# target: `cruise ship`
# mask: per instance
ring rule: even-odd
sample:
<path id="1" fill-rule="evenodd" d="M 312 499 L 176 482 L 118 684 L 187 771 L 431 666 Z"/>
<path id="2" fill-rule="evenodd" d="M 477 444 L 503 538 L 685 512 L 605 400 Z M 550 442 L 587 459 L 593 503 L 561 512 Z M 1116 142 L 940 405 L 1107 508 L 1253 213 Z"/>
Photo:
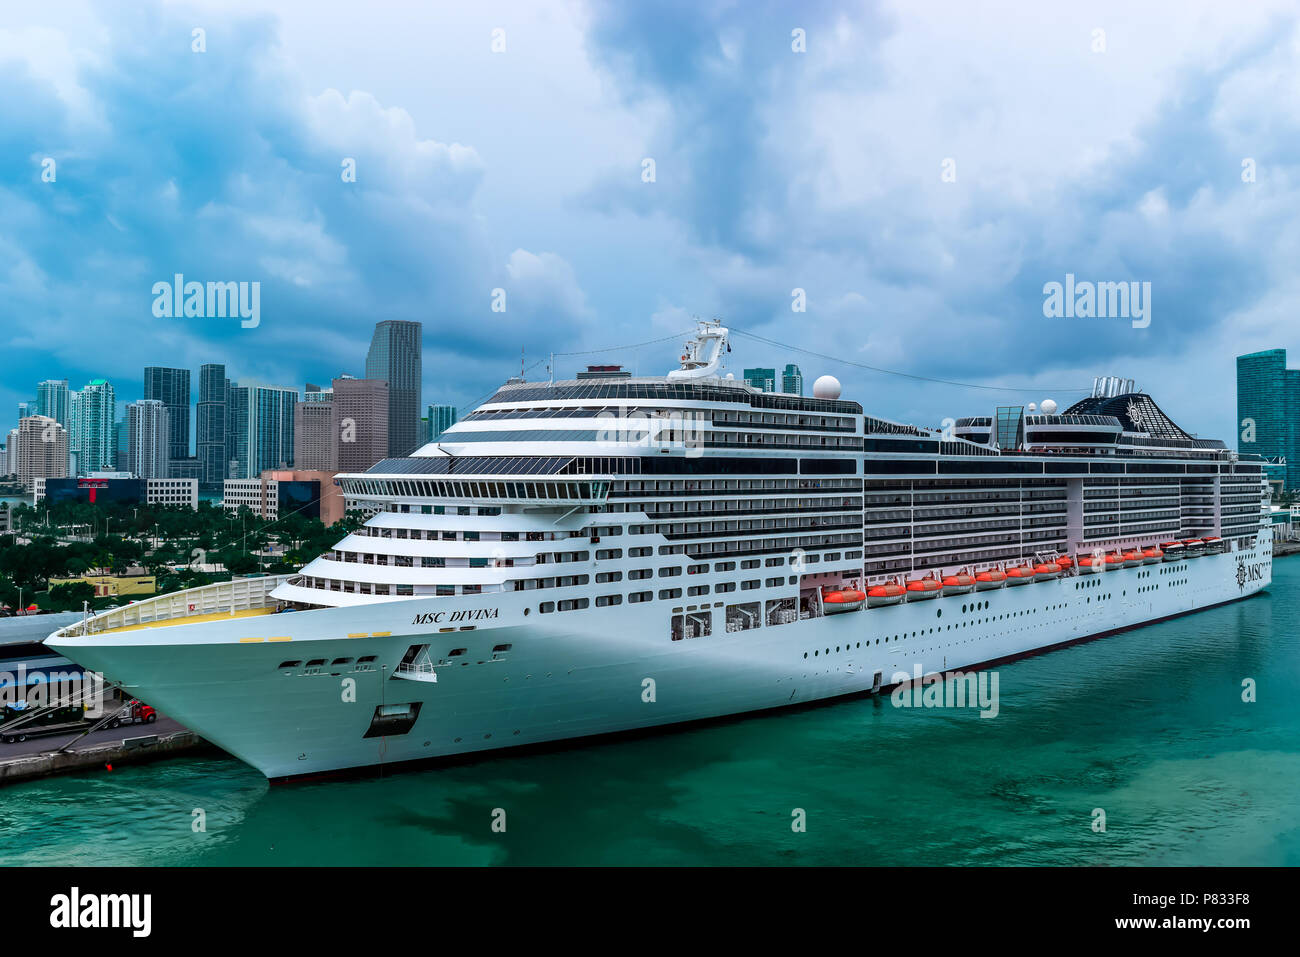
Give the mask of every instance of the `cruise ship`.
<path id="1" fill-rule="evenodd" d="M 236 580 L 154 598 L 89 617 L 52 634 L 46 642 L 276 780 L 678 724 L 888 690 L 911 677 L 969 670 L 1249 597 L 1272 580 L 1267 486 L 1260 461 L 1185 432 L 1128 379 L 1099 377 L 1090 395 L 1059 414 L 1055 403 L 997 407 L 932 430 L 867 415 L 824 375 L 810 397 L 762 391 L 724 374 L 728 329 L 708 320 L 686 344 L 678 368 L 661 377 L 630 377 L 606 368 L 569 381 L 510 381 L 429 446 L 337 480 L 349 504 L 367 513 L 364 524 L 296 574 Z"/>

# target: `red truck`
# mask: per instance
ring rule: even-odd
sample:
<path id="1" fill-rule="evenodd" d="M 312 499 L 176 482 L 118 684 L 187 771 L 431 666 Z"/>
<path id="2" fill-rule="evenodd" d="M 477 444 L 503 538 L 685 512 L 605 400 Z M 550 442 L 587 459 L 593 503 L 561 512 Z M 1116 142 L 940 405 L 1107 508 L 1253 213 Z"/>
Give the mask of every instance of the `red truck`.
<path id="1" fill-rule="evenodd" d="M 121 713 L 108 723 L 108 727 L 115 728 L 123 725 L 149 723 L 156 721 L 157 714 L 154 708 L 141 702 L 137 699 L 132 699 Z"/>

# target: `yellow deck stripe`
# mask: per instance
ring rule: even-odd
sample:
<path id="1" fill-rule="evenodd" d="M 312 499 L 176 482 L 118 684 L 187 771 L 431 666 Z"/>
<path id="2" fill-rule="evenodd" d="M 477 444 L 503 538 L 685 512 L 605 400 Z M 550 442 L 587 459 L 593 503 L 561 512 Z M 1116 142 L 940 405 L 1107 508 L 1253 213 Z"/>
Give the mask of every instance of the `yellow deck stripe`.
<path id="1" fill-rule="evenodd" d="M 262 642 L 264 639 L 260 637 L 247 637 L 238 639 L 240 643 L 255 643 Z"/>

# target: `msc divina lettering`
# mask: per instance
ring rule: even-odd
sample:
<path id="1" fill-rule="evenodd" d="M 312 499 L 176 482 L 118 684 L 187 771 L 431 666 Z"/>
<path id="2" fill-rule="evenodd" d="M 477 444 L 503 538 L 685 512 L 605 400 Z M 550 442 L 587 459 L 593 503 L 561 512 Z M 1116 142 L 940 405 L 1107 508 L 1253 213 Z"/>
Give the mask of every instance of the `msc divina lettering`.
<path id="1" fill-rule="evenodd" d="M 1059 414 L 1051 401 L 957 420 L 950 434 L 867 416 L 824 376 L 809 397 L 760 391 L 722 374 L 728 330 L 708 321 L 686 345 L 679 369 L 652 379 L 606 374 L 544 384 L 512 380 L 432 445 L 337 480 L 349 502 L 373 512 L 363 525 L 294 575 L 237 580 L 164 596 L 95 615 L 51 635 L 47 643 L 85 667 L 96 669 L 273 779 L 660 726 L 885 690 L 898 672 L 930 675 L 1000 661 L 1244 598 L 1267 586 L 1272 577 L 1267 488 L 1260 461 L 1184 432 L 1127 379 L 1099 378 L 1091 395 Z"/>

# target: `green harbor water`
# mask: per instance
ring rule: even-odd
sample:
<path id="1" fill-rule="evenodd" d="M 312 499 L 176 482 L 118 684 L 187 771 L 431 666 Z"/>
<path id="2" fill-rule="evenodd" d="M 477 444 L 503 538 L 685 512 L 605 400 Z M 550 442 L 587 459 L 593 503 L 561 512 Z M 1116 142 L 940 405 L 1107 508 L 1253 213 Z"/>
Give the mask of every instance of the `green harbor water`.
<path id="1" fill-rule="evenodd" d="M 1249 600 L 999 667 L 1000 715 L 982 720 L 975 709 L 895 709 L 887 698 L 855 700 L 645 737 L 522 755 L 490 757 L 465 765 L 351 781 L 269 787 L 260 774 L 233 759 L 207 756 L 0 788 L 0 863 L 9 864 L 222 865 L 785 865 L 1300 865 L 1300 559 L 1276 561 L 1271 591 Z M 1256 681 L 1257 702 L 1242 702 L 1244 679 Z M 806 831 L 791 829 L 796 808 L 806 814 Z M 494 810 L 504 810 L 505 832 L 493 831 Z M 1092 829 L 1097 808 L 1105 812 L 1105 832 Z M 200 808 L 207 829 L 193 829 Z"/>

